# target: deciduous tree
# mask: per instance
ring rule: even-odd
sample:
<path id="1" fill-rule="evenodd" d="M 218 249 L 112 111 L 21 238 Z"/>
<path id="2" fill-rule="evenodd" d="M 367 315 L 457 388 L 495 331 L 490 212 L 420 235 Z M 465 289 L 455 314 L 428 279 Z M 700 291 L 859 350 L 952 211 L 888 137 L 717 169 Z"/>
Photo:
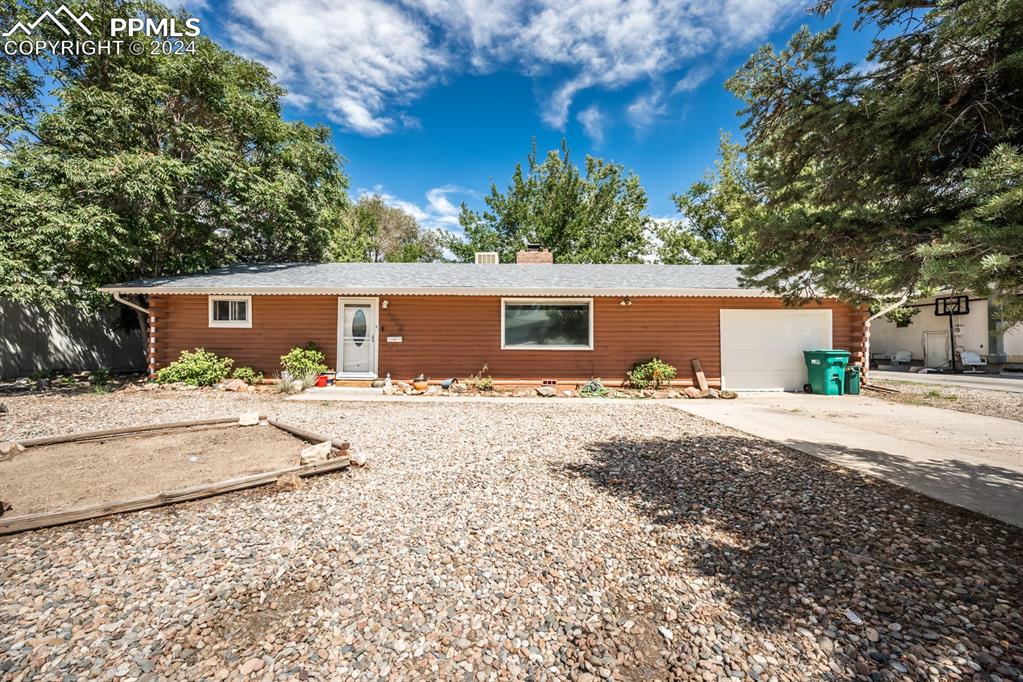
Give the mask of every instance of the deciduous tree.
<path id="1" fill-rule="evenodd" d="M 757 218 L 758 207 L 755 189 L 747 176 L 740 144 L 732 143 L 726 135 L 722 135 L 719 158 L 713 171 L 709 171 L 702 180 L 695 183 L 683 194 L 676 194 L 672 197 L 682 218 L 661 224 L 657 230 L 659 241 L 657 249 L 659 261 L 670 264 L 746 264 L 754 262 L 757 251 L 747 235 L 746 223 Z"/>
<path id="2" fill-rule="evenodd" d="M 399 207 L 389 206 L 380 195 L 363 195 L 353 206 L 347 219 L 348 229 L 339 235 L 339 239 L 333 255 L 337 260 L 371 262 L 431 262 L 439 259 L 442 255 L 439 236 L 436 232 L 422 228 L 414 216 Z"/>
<path id="3" fill-rule="evenodd" d="M 511 182 L 503 193 L 494 183 L 485 201 L 488 208 L 481 212 L 472 211 L 463 204 L 460 219 L 465 236 L 448 238 L 445 244 L 458 260 L 471 261 L 476 251 L 499 251 L 502 262 L 513 262 L 517 251 L 529 243 L 539 243 L 553 251 L 559 263 L 633 263 L 641 261 L 648 248 L 649 217 L 645 214 L 647 199 L 638 177 L 617 164 L 586 156 L 584 173 L 572 162 L 567 144 L 563 141 L 560 150 L 551 150 L 539 161 L 534 140 L 525 171 L 520 164 L 516 166 Z"/>
<path id="4" fill-rule="evenodd" d="M 240 261 L 319 260 L 342 228 L 348 207 L 346 175 L 326 129 L 282 120 L 280 100 L 285 93 L 263 65 L 237 56 L 199 36 L 193 53 L 168 55 L 144 53 L 62 58 L 5 57 L 0 75 L 0 297 L 45 304 L 87 298 L 97 285 L 127 279 L 193 272 Z M 109 25 L 109 17 L 143 14 L 159 19 L 173 15 L 154 2 L 96 0 L 74 6 L 75 11 L 90 10 L 96 27 Z M 47 3 L 2 1 L 3 25 L 34 17 Z M 44 21 L 39 31 L 58 30 Z"/>

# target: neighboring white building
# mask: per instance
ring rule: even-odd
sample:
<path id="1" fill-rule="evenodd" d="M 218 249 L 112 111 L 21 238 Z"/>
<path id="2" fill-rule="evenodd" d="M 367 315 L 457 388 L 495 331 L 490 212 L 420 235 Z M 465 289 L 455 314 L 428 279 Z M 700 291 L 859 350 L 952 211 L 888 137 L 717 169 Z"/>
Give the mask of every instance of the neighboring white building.
<path id="1" fill-rule="evenodd" d="M 921 299 L 906 306 L 920 309 L 908 325 L 902 328 L 883 317 L 872 321 L 870 329 L 870 351 L 872 359 L 884 362 L 894 357 L 897 351 L 908 351 L 912 354 L 913 364 L 939 368 L 949 363 L 954 348 L 957 364 L 963 351 L 973 351 L 993 364 L 1023 363 L 1023 324 L 1018 324 L 1004 331 L 987 298 L 970 296 L 969 301 L 969 314 L 952 316 L 952 330 L 950 335 L 949 317 L 935 315 L 935 297 Z"/>

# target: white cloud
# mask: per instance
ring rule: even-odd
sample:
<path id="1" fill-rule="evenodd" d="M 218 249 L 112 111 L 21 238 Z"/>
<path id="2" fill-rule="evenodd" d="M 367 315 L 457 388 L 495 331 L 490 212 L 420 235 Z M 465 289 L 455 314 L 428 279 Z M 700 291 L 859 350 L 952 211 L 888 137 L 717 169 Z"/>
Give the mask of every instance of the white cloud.
<path id="1" fill-rule="evenodd" d="M 310 99 L 333 120 L 363 134 L 378 135 L 393 130 L 397 120 L 387 112 L 392 102 L 400 102 L 429 84 L 447 64 L 444 54 L 433 45 L 427 27 L 401 8 L 374 0 L 335 3 L 328 0 L 285 0 L 269 3 L 258 0 L 234 0 L 228 32 L 231 39 L 241 51 L 268 64 L 273 72 L 291 89 Z"/>
<path id="2" fill-rule="evenodd" d="M 602 144 L 604 139 L 604 135 L 605 117 L 596 105 L 592 105 L 578 113 L 577 118 L 584 130 L 587 136 L 598 146 Z"/>
<path id="3" fill-rule="evenodd" d="M 290 101 L 322 110 L 338 123 L 365 135 L 379 135 L 409 125 L 403 108 L 448 73 L 481 72 L 505 67 L 542 80 L 541 116 L 551 127 L 564 128 L 578 93 L 593 88 L 611 90 L 639 82 L 662 83 L 666 75 L 688 67 L 689 71 L 675 88 L 693 89 L 711 75 L 704 64 L 727 52 L 748 48 L 804 4 L 805 0 L 707 0 L 615 0 L 580 2 L 557 0 L 402 0 L 401 4 L 375 0 L 276 0 L 232 0 L 228 23 L 230 39 L 239 50 L 264 62 L 299 98 Z"/>
<path id="4" fill-rule="evenodd" d="M 629 122 L 637 131 L 642 132 L 649 128 L 655 121 L 666 113 L 666 107 L 663 96 L 658 90 L 641 96 L 627 107 L 626 114 Z"/>
<path id="5" fill-rule="evenodd" d="M 710 77 L 714 72 L 714 67 L 709 64 L 701 64 L 690 69 L 681 79 L 677 81 L 673 89 L 672 93 L 684 92 L 688 92 L 696 89 Z"/>
<path id="6" fill-rule="evenodd" d="M 457 232 L 461 231 L 458 220 L 460 212 L 460 203 L 450 200 L 449 195 L 460 195 L 468 197 L 477 197 L 477 192 L 455 185 L 447 185 L 430 189 L 425 194 L 425 205 L 403 199 L 387 192 L 382 185 L 377 185 L 370 189 L 360 188 L 355 192 L 358 197 L 374 194 L 379 195 L 387 205 L 399 208 L 413 216 L 422 227 L 429 229 L 440 229 Z"/>

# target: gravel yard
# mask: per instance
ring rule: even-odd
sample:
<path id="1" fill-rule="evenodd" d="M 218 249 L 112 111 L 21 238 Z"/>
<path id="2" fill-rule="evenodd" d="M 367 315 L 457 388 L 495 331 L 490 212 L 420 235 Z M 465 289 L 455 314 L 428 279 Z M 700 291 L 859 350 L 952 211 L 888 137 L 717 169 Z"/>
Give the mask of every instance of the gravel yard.
<path id="1" fill-rule="evenodd" d="M 8 679 L 109 677 L 375 679 L 846 679 L 1023 679 L 1023 541 L 1017 531 L 660 405 L 631 402 L 599 403 L 285 403 L 269 395 L 162 392 L 5 399 L 12 415 L 0 418 L 0 439 L 260 410 L 344 439 L 371 457 L 369 467 L 312 479 L 297 493 L 266 489 L 0 539 L 0 677 Z"/>
<path id="2" fill-rule="evenodd" d="M 917 383 L 909 381 L 877 381 L 872 383 L 879 386 L 899 390 L 899 394 L 887 394 L 867 390 L 862 393 L 868 396 L 900 403 L 938 407 L 963 412 L 1023 421 L 1023 393 L 1017 393 L 952 386 Z"/>

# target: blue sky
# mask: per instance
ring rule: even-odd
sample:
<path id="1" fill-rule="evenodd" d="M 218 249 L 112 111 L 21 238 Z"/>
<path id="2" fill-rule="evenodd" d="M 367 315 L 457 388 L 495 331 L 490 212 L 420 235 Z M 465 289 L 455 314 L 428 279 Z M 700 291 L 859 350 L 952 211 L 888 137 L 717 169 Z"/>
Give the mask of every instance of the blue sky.
<path id="1" fill-rule="evenodd" d="M 819 28 L 843 21 L 840 58 L 857 63 L 863 60 L 871 35 L 852 33 L 852 12 L 843 4 L 823 21 L 804 11 L 811 0 L 641 0 L 626 2 L 571 0 L 405 0 L 232 0 L 228 2 L 193 0 L 185 5 L 201 19 L 204 33 L 229 48 L 265 63 L 289 90 L 285 117 L 331 126 L 335 145 L 345 158 L 353 194 L 377 192 L 416 215 L 424 226 L 457 230 L 457 205 L 463 201 L 478 209 L 492 180 L 503 188 L 535 137 L 540 151 L 556 148 L 565 136 L 577 162 L 589 154 L 618 162 L 637 173 L 648 193 L 650 214 L 658 218 L 675 215 L 670 195 L 697 180 L 714 161 L 720 129 L 739 135 L 738 102 L 723 88 L 724 80 L 764 41 L 780 45 L 803 23 Z"/>

